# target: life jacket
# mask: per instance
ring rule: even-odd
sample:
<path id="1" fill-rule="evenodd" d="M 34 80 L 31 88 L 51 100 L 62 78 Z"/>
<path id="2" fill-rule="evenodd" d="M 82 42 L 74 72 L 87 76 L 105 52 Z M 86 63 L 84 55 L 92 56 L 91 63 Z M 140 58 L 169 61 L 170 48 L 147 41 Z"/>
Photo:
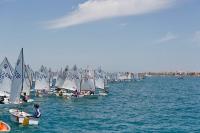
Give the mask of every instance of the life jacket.
<path id="1" fill-rule="evenodd" d="M 27 102 L 26 96 L 23 96 L 22 99 L 24 102 Z"/>
<path id="2" fill-rule="evenodd" d="M 38 109 L 40 108 L 36 109 L 34 116 L 36 118 L 40 118 L 41 114 L 40 110 Z"/>

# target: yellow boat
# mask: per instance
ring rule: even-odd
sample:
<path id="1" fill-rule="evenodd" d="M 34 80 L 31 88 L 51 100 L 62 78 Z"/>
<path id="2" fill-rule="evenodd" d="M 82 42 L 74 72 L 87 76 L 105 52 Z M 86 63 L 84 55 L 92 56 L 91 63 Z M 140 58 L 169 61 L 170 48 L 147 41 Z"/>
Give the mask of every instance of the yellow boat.
<path id="1" fill-rule="evenodd" d="M 9 132 L 10 130 L 10 126 L 4 122 L 2 121 L 0 121 L 0 132 Z"/>

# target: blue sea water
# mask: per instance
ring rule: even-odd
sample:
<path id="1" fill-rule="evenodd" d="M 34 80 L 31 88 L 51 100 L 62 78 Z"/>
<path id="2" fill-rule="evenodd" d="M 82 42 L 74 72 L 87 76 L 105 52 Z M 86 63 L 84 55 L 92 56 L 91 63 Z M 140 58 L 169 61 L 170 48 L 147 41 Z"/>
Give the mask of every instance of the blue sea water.
<path id="1" fill-rule="evenodd" d="M 141 81 L 135 82 L 110 84 L 110 92 L 108 96 L 100 97 L 97 99 L 82 99 L 74 101 L 56 97 L 48 97 L 38 98 L 34 99 L 41 105 L 42 116 L 38 126 L 32 126 L 24 127 L 11 121 L 8 111 L 10 107 L 0 105 L 0 119 L 8 123 L 12 129 L 12 133 L 69 133 L 93 133 L 100 132 L 104 133 L 109 132 L 123 132 L 127 133 L 140 132 L 188 132 L 200 132 L 200 78 L 196 77 L 186 77 L 182 80 L 172 77 L 151 77 Z M 21 108 L 28 112 L 32 112 L 32 105 L 25 105 Z"/>

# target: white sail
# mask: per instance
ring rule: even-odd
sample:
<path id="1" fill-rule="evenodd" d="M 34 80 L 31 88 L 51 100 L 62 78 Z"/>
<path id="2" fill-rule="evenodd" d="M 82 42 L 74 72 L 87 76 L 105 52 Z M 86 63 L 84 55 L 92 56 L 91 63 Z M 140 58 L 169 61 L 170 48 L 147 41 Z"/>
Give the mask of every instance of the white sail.
<path id="1" fill-rule="evenodd" d="M 5 94 L 9 95 L 10 94 L 11 86 L 12 79 L 13 75 L 13 69 L 12 67 L 8 61 L 6 57 L 5 57 L 3 61 L 0 66 L 0 95 L 5 95 Z"/>
<path id="2" fill-rule="evenodd" d="M 94 79 L 90 79 L 84 78 L 81 83 L 81 91 L 95 91 Z"/>
<path id="3" fill-rule="evenodd" d="M 49 83 L 43 78 L 44 79 L 39 79 L 35 81 L 35 90 L 47 90 L 48 92 L 49 88 Z"/>
<path id="4" fill-rule="evenodd" d="M 76 64 L 71 71 L 71 76 L 72 74 L 73 81 L 76 85 L 78 93 L 79 91 L 80 93 L 80 85 L 81 79 L 81 75 L 78 69 L 77 68 Z"/>
<path id="5" fill-rule="evenodd" d="M 132 78 L 132 74 L 130 73 L 128 73 L 128 78 L 127 79 L 131 80 Z"/>
<path id="6" fill-rule="evenodd" d="M 106 89 L 104 88 L 105 86 L 105 77 L 102 70 L 101 69 L 98 71 L 94 71 L 95 83 L 95 87 L 101 89 Z"/>
<path id="7" fill-rule="evenodd" d="M 30 95 L 30 90 L 31 88 L 29 80 L 25 78 L 24 80 L 22 93 L 26 93 L 26 95 Z"/>
<path id="8" fill-rule="evenodd" d="M 49 81 L 47 77 L 46 78 L 46 74 L 45 76 L 44 74 L 40 72 L 36 72 L 36 77 L 35 86 L 35 90 L 47 90 L 47 92 L 50 88 L 49 87 Z"/>
<path id="9" fill-rule="evenodd" d="M 77 87 L 77 91 L 80 92 L 81 91 L 80 88 L 81 90 L 80 86 L 81 80 L 79 79 L 74 79 L 74 81 Z"/>
<path id="10" fill-rule="evenodd" d="M 19 103 L 20 101 L 20 96 L 23 86 L 24 70 L 23 71 L 24 67 L 24 64 L 23 49 L 22 49 L 18 58 L 15 68 L 14 75 L 12 79 L 11 87 L 10 102 L 13 103 Z"/>
<path id="11" fill-rule="evenodd" d="M 59 74 L 56 80 L 56 82 L 55 86 L 58 88 L 62 88 L 65 81 L 65 76 L 63 74 Z"/>
<path id="12" fill-rule="evenodd" d="M 81 91 L 95 91 L 95 82 L 94 75 L 94 71 L 89 70 L 85 70 L 84 74 L 83 72 L 83 77 L 82 78 L 80 87 Z"/>
<path id="13" fill-rule="evenodd" d="M 30 74 L 28 69 L 27 66 L 24 66 L 24 71 L 25 69 L 24 74 L 24 79 L 22 93 L 26 93 L 26 95 L 30 95 L 30 92 L 32 79 L 30 79 L 30 75 L 28 74 Z"/>
<path id="14" fill-rule="evenodd" d="M 74 91 L 77 90 L 78 90 L 78 88 L 76 84 L 75 80 L 71 79 L 73 80 L 66 79 L 62 87 L 62 88 Z"/>
<path id="15" fill-rule="evenodd" d="M 64 75 L 66 76 L 64 77 L 66 77 L 64 82 L 62 88 L 70 90 L 75 91 L 75 90 L 80 91 L 80 82 L 78 74 L 75 72 L 77 71 L 69 70 L 67 71 L 66 71 Z"/>
<path id="16" fill-rule="evenodd" d="M 95 84 L 96 88 L 103 89 L 104 89 L 105 85 L 104 84 L 104 79 L 100 78 L 99 79 L 95 79 Z"/>
<path id="17" fill-rule="evenodd" d="M 123 73 L 118 73 L 118 78 L 117 76 L 118 80 L 126 80 L 127 78 L 127 76 Z"/>
<path id="18" fill-rule="evenodd" d="M 138 73 L 134 73 L 134 79 L 137 80 L 139 79 L 139 77 Z"/>

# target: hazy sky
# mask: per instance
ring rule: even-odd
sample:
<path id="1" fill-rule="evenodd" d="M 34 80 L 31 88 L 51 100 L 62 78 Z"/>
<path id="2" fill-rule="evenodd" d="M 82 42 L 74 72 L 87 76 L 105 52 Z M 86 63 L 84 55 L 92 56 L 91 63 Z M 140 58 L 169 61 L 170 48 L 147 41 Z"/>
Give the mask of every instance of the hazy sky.
<path id="1" fill-rule="evenodd" d="M 25 62 L 29 64 L 35 69 L 39 68 L 43 64 L 54 69 L 58 69 L 67 65 L 77 64 L 79 66 L 84 67 L 88 65 L 95 67 L 99 66 L 108 71 L 160 71 L 164 70 L 169 71 L 181 70 L 192 71 L 200 71 L 200 0 L 0 0 L 0 60 L 7 56 L 10 62 L 14 64 L 22 47 L 24 48 Z"/>

